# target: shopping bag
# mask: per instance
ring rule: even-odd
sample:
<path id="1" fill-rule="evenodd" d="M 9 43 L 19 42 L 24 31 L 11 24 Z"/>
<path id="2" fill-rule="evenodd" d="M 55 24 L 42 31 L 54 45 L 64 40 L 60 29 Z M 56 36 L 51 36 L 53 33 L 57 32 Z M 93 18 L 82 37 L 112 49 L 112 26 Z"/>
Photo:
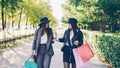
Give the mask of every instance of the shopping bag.
<path id="1" fill-rule="evenodd" d="M 92 68 L 92 64 L 90 62 L 90 60 L 89 60 L 85 62 L 83 62 L 76 48 L 74 49 L 73 50 L 73 54 L 75 58 L 76 66 L 76 68 Z"/>
<path id="2" fill-rule="evenodd" d="M 77 48 L 77 50 L 83 62 L 85 62 L 92 58 L 94 55 L 94 54 L 91 49 L 88 43 L 86 43 L 81 46 Z"/>
<path id="3" fill-rule="evenodd" d="M 37 64 L 33 61 L 28 61 L 31 59 L 29 58 L 28 60 L 24 62 L 24 68 L 37 68 Z"/>

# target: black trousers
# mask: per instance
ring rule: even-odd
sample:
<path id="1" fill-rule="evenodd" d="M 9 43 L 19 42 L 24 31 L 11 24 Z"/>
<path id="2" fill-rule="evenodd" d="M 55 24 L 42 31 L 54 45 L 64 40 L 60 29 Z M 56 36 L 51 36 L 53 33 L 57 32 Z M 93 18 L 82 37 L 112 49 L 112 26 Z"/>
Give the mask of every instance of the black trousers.
<path id="1" fill-rule="evenodd" d="M 46 53 L 47 54 L 39 54 L 37 60 L 37 62 L 38 68 L 50 68 L 51 56 Z"/>

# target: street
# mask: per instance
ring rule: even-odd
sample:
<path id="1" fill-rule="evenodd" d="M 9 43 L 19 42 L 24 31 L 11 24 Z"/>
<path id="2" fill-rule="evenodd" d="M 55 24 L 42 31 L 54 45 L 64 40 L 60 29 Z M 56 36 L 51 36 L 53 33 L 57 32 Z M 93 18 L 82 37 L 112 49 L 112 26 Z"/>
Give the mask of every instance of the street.
<path id="1" fill-rule="evenodd" d="M 32 50 L 31 52 L 32 41 L 31 39 L 31 41 L 23 43 L 19 45 L 17 45 L 13 47 L 3 51 L 0 51 L 0 68 L 22 68 L 22 67 L 24 63 L 31 54 Z M 51 64 L 51 68 L 63 68 L 62 56 L 62 52 L 60 50 L 63 45 L 62 43 L 56 42 L 53 44 L 54 52 L 54 56 L 52 58 Z M 98 60 L 99 59 L 95 57 L 91 59 L 91 64 L 94 66 L 91 68 L 107 68 L 103 63 Z M 61 34 L 59 35 L 58 36 L 58 37 L 62 37 L 62 34 Z"/>

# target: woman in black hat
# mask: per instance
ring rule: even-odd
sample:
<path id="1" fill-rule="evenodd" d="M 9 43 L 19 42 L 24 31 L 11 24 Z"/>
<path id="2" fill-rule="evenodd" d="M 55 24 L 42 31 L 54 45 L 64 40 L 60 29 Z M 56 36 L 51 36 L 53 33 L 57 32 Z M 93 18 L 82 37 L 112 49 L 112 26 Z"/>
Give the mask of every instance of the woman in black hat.
<path id="1" fill-rule="evenodd" d="M 64 45 L 61 50 L 62 50 L 63 54 L 63 56 L 64 68 L 70 68 L 70 62 L 72 64 L 72 68 L 76 68 L 75 60 L 72 50 L 74 48 L 76 48 L 82 45 L 83 43 L 83 35 L 79 28 L 78 28 L 77 24 L 77 20 L 74 18 L 69 18 L 68 23 L 68 28 L 65 32 L 63 38 L 60 38 L 59 41 L 64 43 Z"/>
<path id="2" fill-rule="evenodd" d="M 49 21 L 47 17 L 44 17 L 40 19 L 40 24 L 38 25 L 39 27 L 36 31 L 34 37 L 34 39 L 32 49 L 33 51 L 31 57 L 34 57 L 34 59 L 38 66 L 38 68 L 50 68 L 51 57 L 54 55 L 52 54 L 54 54 L 52 45 L 53 41 L 53 33 L 51 28 L 49 28 L 49 24 L 50 20 Z"/>

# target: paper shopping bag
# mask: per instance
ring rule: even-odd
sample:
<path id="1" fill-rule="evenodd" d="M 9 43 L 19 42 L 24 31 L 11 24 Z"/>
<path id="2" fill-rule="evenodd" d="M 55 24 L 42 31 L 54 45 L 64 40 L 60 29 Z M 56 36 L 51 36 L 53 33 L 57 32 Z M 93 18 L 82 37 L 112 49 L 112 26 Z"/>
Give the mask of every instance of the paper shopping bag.
<path id="1" fill-rule="evenodd" d="M 29 61 L 30 57 L 28 60 L 24 62 L 24 68 L 37 68 L 37 66 L 36 62 L 32 61 Z"/>
<path id="2" fill-rule="evenodd" d="M 89 60 L 85 62 L 83 62 L 78 52 L 77 53 L 77 49 L 73 49 L 73 52 L 75 59 L 76 64 L 76 68 L 92 68 L 92 64 L 91 64 L 90 60 Z"/>
<path id="3" fill-rule="evenodd" d="M 92 58 L 94 55 L 94 54 L 91 49 L 88 43 L 86 43 L 81 46 L 77 48 L 77 52 L 78 52 L 83 62 L 85 62 Z"/>

